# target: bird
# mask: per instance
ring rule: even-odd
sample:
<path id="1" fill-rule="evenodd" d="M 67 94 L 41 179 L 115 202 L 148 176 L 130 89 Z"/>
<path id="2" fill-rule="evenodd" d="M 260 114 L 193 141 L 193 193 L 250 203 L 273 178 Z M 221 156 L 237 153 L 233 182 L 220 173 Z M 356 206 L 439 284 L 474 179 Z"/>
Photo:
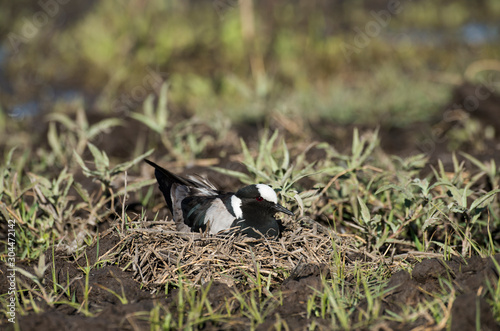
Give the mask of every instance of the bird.
<path id="1" fill-rule="evenodd" d="M 275 214 L 279 212 L 294 216 L 293 212 L 278 204 L 276 192 L 269 186 L 265 184 L 254 184 L 243 187 L 236 192 L 224 192 L 217 189 L 214 185 L 204 178 L 198 177 L 183 178 L 163 168 L 146 158 L 145 162 L 154 167 L 156 179 L 177 227 L 177 231 L 186 232 L 207 232 L 211 234 L 218 234 L 233 231 L 238 231 L 251 238 L 267 238 L 276 239 L 280 237 L 283 229 L 281 222 L 275 218 Z"/>

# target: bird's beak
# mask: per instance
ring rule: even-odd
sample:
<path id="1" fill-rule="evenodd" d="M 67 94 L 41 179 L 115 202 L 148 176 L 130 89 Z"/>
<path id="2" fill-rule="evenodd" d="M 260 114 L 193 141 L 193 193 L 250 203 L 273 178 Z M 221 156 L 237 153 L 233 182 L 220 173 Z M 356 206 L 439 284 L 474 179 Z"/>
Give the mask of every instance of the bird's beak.
<path id="1" fill-rule="evenodd" d="M 277 212 L 282 212 L 289 215 L 293 216 L 294 214 L 294 213 L 282 206 L 278 204 L 276 204 L 275 203 L 274 208 Z"/>

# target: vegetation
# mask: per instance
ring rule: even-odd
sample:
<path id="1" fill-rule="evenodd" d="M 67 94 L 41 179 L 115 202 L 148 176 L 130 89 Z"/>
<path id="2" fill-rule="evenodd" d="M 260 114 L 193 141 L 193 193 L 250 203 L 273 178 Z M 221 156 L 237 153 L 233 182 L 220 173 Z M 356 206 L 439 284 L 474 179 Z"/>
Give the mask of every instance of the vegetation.
<path id="1" fill-rule="evenodd" d="M 413 40 L 414 33 L 459 29 L 480 16 L 484 22 L 494 21 L 500 11 L 497 1 L 486 1 L 472 12 L 467 2 L 410 2 L 381 29 L 364 47 L 355 46 L 358 28 L 375 19 L 367 1 L 340 2 L 336 20 L 329 19 L 334 7 L 317 8 L 306 3 L 273 5 L 257 1 L 252 10 L 242 5 L 248 1 L 216 1 L 197 5 L 159 1 L 96 4 L 86 12 L 73 13 L 59 4 L 62 14 L 55 14 L 29 38 L 25 34 L 24 19 L 44 10 L 20 1 L 0 14 L 0 32 L 9 41 L 0 50 L 0 80 L 11 86 L 0 91 L 3 102 L 0 109 L 0 229 L 6 232 L 8 220 L 15 220 L 17 272 L 17 312 L 21 316 L 66 306 L 85 318 L 99 317 L 100 309 L 88 303 L 98 287 L 125 306 L 133 302 L 123 287 L 119 290 L 91 283 L 91 273 L 111 265 L 131 273 L 147 290 L 168 299 L 155 301 L 152 309 L 134 312 L 133 316 L 147 321 L 151 329 L 189 329 L 223 325 L 255 329 L 272 319 L 274 329 L 294 329 L 279 312 L 288 293 L 280 288 L 302 262 L 295 255 L 283 260 L 282 267 L 273 267 L 271 261 L 257 258 L 255 252 L 279 253 L 283 247 L 295 247 L 306 258 L 318 253 L 298 240 L 297 233 L 322 244 L 320 257 L 329 272 L 321 273 L 321 286 L 312 288 L 301 313 L 311 329 L 359 329 L 395 322 L 408 325 L 426 317 L 436 327 L 451 328 L 450 310 L 457 295 L 455 287 L 446 280 L 422 302 L 393 311 L 382 310 L 390 276 L 400 270 L 411 271 L 416 262 L 432 256 L 448 261 L 476 256 L 489 258 L 500 252 L 500 170 L 497 158 L 478 153 L 499 143 L 495 125 L 472 118 L 449 125 L 441 136 L 432 136 L 435 146 L 444 141 L 445 151 L 436 156 L 409 145 L 396 155 L 387 153 L 380 143 L 385 131 L 410 130 L 412 141 L 422 141 L 424 133 L 411 127 L 418 123 L 434 126 L 448 109 L 454 88 L 466 82 L 495 92 L 499 85 L 486 72 L 496 74 L 498 62 L 484 62 L 499 52 L 491 42 L 464 48 L 463 55 L 455 57 L 457 38 L 436 41 L 442 48 Z M 132 248 L 145 254 L 138 245 L 145 243 L 147 231 L 170 230 L 153 175 L 142 160 L 150 156 L 179 173 L 192 167 L 210 174 L 227 189 L 236 190 L 240 184 L 264 182 L 278 190 L 281 202 L 297 216 L 283 221 L 289 228 L 281 242 L 241 246 L 232 239 L 226 244 L 244 251 L 239 260 L 219 261 L 210 267 L 211 280 L 185 262 L 191 258 L 185 251 L 199 252 L 190 241 L 161 282 L 159 276 L 164 256 L 147 256 L 158 270 L 141 273 L 147 267 L 134 261 Z M 499 280 L 481 288 L 496 321 L 500 322 Z M 225 277 L 231 279 L 231 296 L 218 306 L 209 298 L 211 287 Z M 80 277 L 57 271 L 55 261 L 65 254 L 81 271 Z M 120 238 L 115 246 L 100 252 L 101 237 L 110 233 Z M 8 263 L 8 239 L 3 236 L 0 255 L 3 264 Z M 9 293 L 0 293 L 0 312 L 8 313 Z M 201 238 L 208 248 L 217 251 L 220 239 Z M 405 38 L 393 39 L 394 31 L 407 31 Z M 350 254 L 358 254 L 364 257 L 349 259 Z"/>

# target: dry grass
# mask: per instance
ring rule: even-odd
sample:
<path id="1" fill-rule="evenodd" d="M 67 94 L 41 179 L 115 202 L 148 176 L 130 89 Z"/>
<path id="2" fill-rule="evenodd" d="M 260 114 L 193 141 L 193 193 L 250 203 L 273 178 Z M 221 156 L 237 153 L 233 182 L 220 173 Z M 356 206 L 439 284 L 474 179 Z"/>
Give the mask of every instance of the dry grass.
<path id="1" fill-rule="evenodd" d="M 288 221 L 283 235 L 279 240 L 253 239 L 234 234 L 223 236 L 209 236 L 197 233 L 184 233 L 175 231 L 175 224 L 169 221 L 151 228 L 134 228 L 111 250 L 100 259 L 112 257 L 112 261 L 122 266 L 128 266 L 134 270 L 134 278 L 150 288 L 169 283 L 177 283 L 180 276 L 187 280 L 196 284 L 202 284 L 212 279 L 231 284 L 258 270 L 262 276 L 267 277 L 273 282 L 281 282 L 293 272 L 300 272 L 300 267 L 303 263 L 331 266 L 332 257 L 338 249 L 344 252 L 355 251 L 355 241 L 342 239 L 330 230 L 314 222 L 304 219 L 297 221 Z"/>
<path id="2" fill-rule="evenodd" d="M 362 249 L 362 238 L 350 235 L 339 235 L 333 231 L 308 218 L 304 217 L 297 220 L 288 219 L 285 223 L 286 229 L 279 240 L 253 239 L 235 233 L 228 235 L 210 236 L 200 233 L 188 233 L 175 231 L 174 221 L 158 222 L 143 222 L 142 227 L 130 229 L 117 244 L 100 258 L 117 264 L 127 270 L 133 269 L 135 279 L 150 289 L 157 289 L 169 284 L 179 284 L 179 277 L 192 284 L 202 285 L 209 281 L 216 280 L 232 286 L 238 283 L 251 281 L 257 272 L 273 284 L 281 283 L 288 277 L 299 278 L 303 265 L 320 265 L 326 274 L 339 274 L 338 266 L 344 268 L 343 272 L 348 274 L 350 270 L 356 268 L 356 263 L 349 263 L 354 260 L 363 261 L 365 268 L 377 268 L 382 263 L 392 270 L 401 268 L 404 263 L 417 256 L 411 253 L 394 256 L 386 256 L 367 252 Z"/>

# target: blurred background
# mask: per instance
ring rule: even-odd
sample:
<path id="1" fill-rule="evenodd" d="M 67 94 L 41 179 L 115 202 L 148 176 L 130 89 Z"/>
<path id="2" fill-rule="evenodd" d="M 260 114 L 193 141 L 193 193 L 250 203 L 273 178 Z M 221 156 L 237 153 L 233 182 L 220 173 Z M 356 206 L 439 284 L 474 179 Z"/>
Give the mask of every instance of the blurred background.
<path id="1" fill-rule="evenodd" d="M 496 0 L 468 1 L 409 1 L 377 0 L 297 1 L 221 0 L 196 1 L 142 0 L 113 1 L 48 0 L 34 1 L 17 0 L 3 3 L 0 15 L 0 125 L 3 151 L 20 144 L 36 148 L 47 135 L 52 113 L 62 113 L 76 119 L 77 108 L 84 109 L 90 123 L 110 117 L 122 119 L 120 141 L 108 146 L 111 154 L 127 156 L 139 139 L 136 135 L 143 123 L 131 114 L 142 112 L 143 104 L 149 94 L 158 95 L 163 82 L 168 82 L 168 114 L 171 125 L 190 120 L 190 129 L 214 137 L 193 154 L 192 158 L 210 156 L 210 143 L 236 127 L 237 135 L 252 137 L 255 127 L 276 126 L 298 137 L 305 135 L 339 144 L 350 144 L 352 127 L 371 128 L 380 127 L 381 144 L 387 151 L 402 154 L 426 153 L 432 156 L 441 150 L 469 149 L 488 158 L 498 153 L 500 68 L 500 2 Z"/>

